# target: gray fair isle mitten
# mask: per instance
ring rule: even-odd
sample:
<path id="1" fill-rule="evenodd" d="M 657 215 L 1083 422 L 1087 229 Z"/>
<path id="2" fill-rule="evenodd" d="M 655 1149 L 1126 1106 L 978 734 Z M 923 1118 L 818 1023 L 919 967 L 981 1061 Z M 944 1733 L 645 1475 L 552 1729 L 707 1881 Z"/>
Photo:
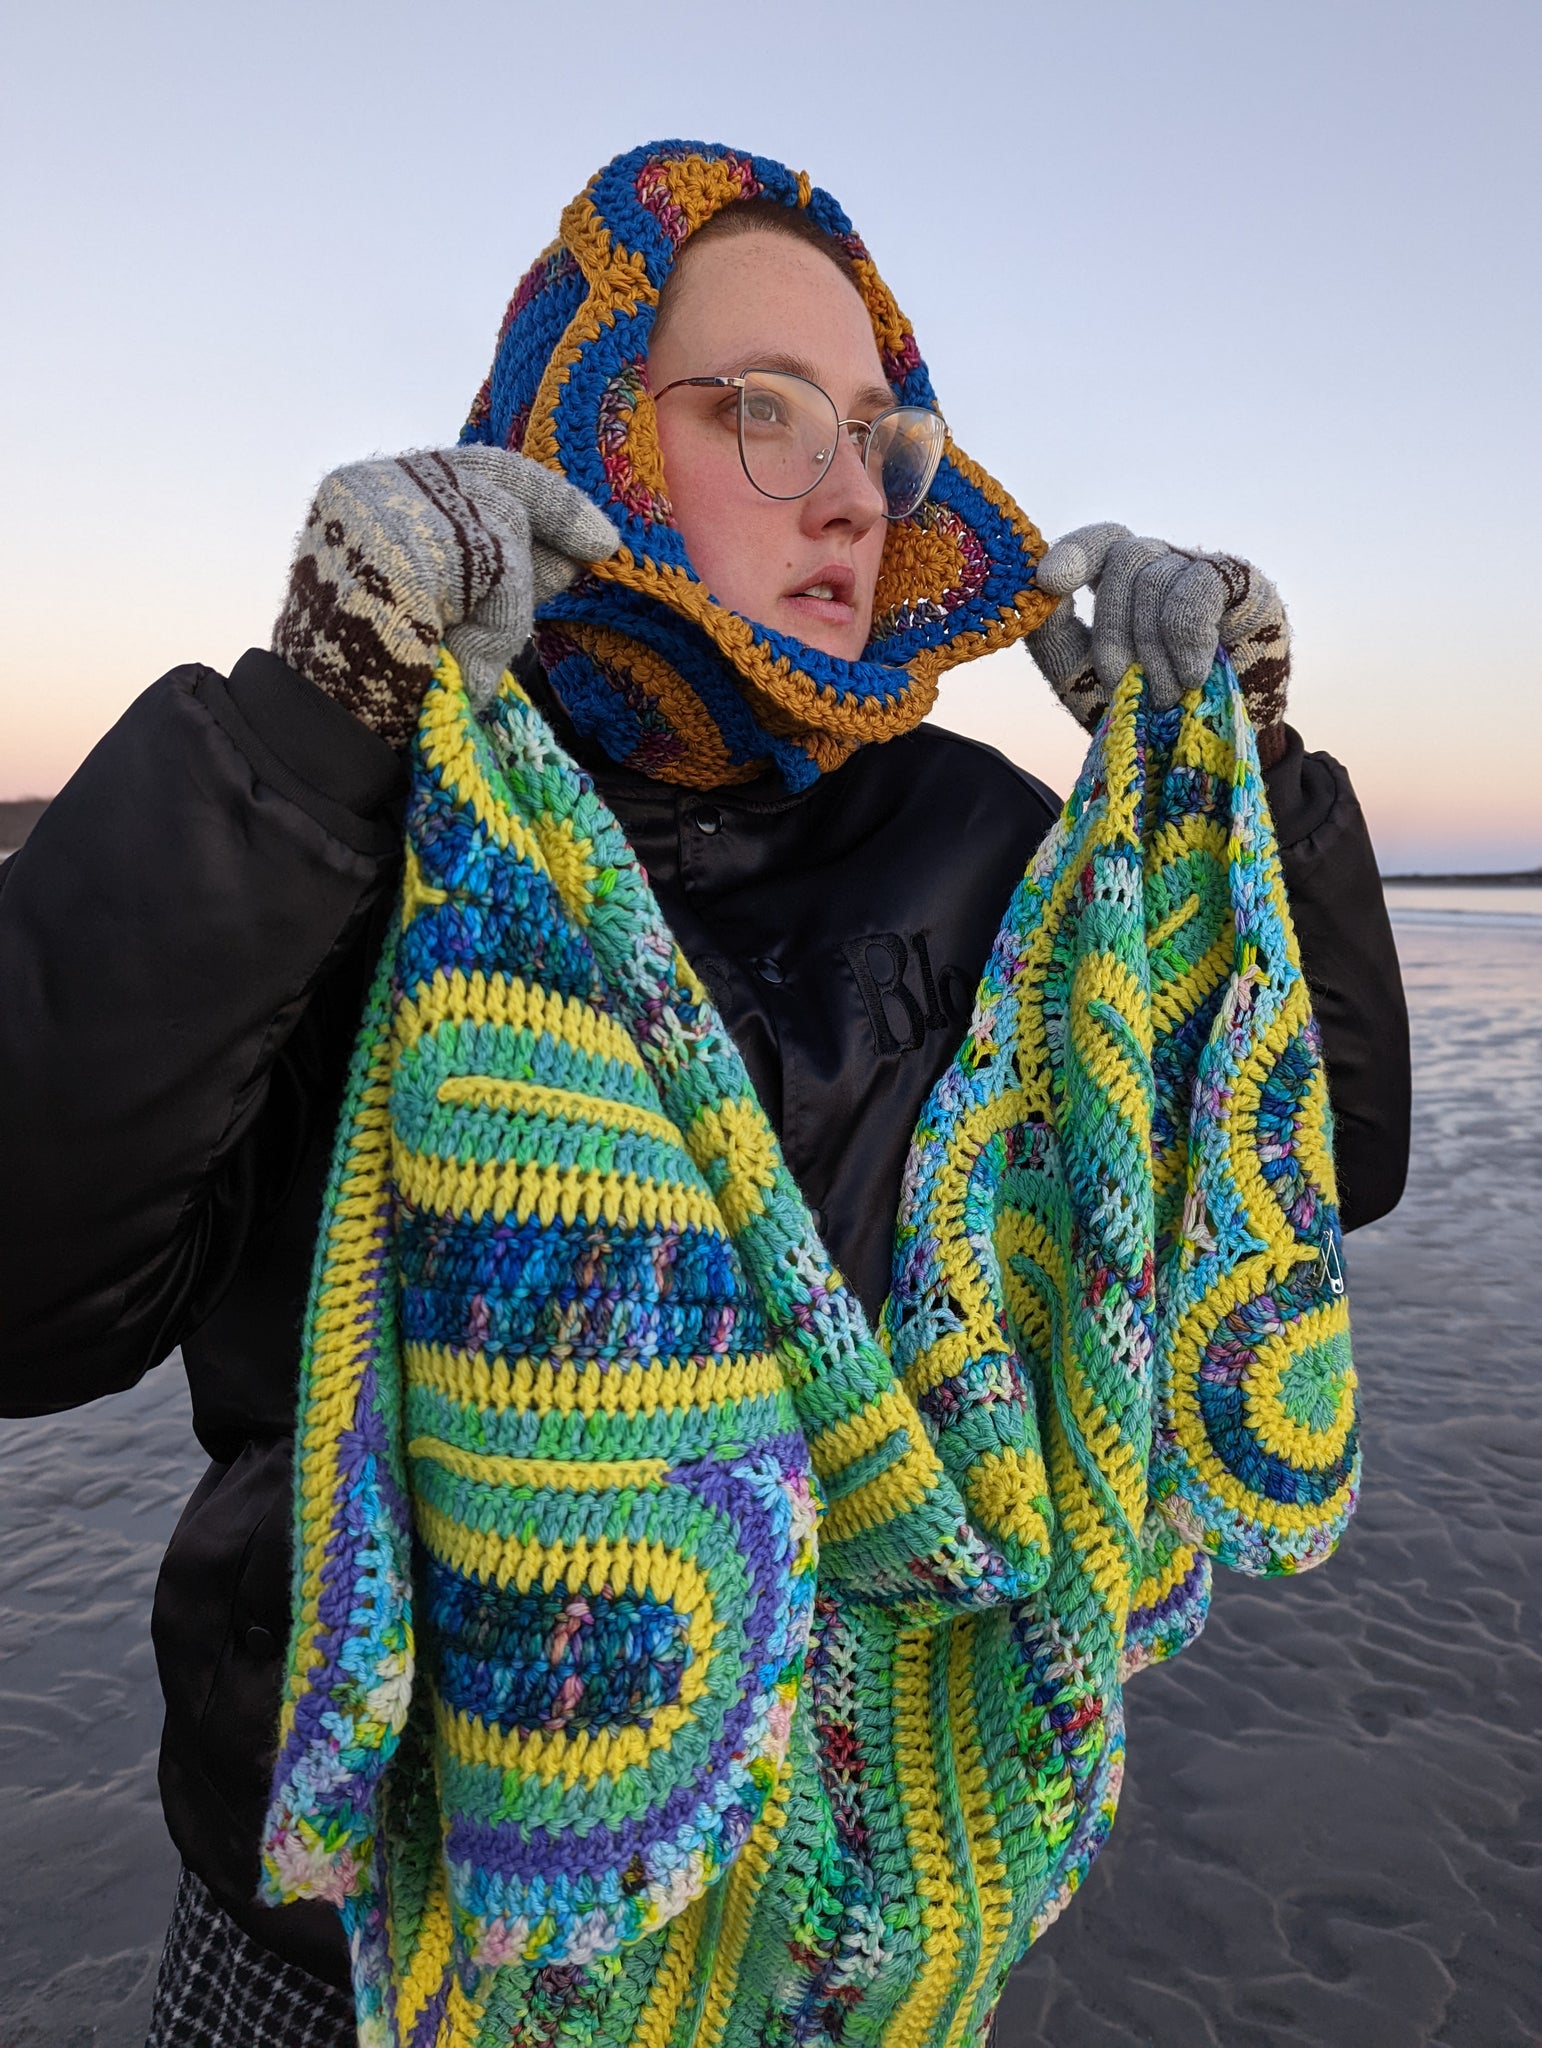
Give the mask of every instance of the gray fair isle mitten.
<path id="1" fill-rule="evenodd" d="M 1140 660 L 1157 706 L 1164 709 L 1204 681 L 1219 643 L 1230 657 L 1259 740 L 1260 759 L 1268 767 L 1284 747 L 1283 719 L 1290 671 L 1290 632 L 1284 608 L 1274 584 L 1251 564 L 1233 556 L 1182 550 L 1160 540 L 1135 536 L 1122 524 L 1104 523 L 1079 528 L 1053 544 L 1037 566 L 1037 586 L 1062 601 L 1025 643 L 1041 671 L 1084 728 L 1094 727 L 1131 662 Z M 1085 586 L 1095 591 L 1092 627 L 1077 618 L 1073 593 Z"/>
<path id="2" fill-rule="evenodd" d="M 617 530 L 592 502 L 560 476 L 520 455 L 473 445 L 363 462 L 336 470 L 322 480 L 299 540 L 286 598 L 273 632 L 272 650 L 398 749 L 411 740 L 441 641 L 450 644 L 474 704 L 490 701 L 510 661 L 529 637 L 535 608 L 572 582 L 582 564 L 608 557 L 619 543 Z"/>

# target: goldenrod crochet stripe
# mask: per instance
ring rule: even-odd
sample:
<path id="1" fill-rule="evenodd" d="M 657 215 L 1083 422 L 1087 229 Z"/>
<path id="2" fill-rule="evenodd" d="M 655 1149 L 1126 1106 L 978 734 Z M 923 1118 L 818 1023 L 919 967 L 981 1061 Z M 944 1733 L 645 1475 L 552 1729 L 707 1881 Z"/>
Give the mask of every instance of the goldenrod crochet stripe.
<path id="1" fill-rule="evenodd" d="M 669 935 L 619 827 L 510 680 L 481 724 L 444 655 L 414 756 L 401 915 L 371 1000 L 341 1125 L 307 1325 L 297 1468 L 295 1618 L 264 1869 L 268 1897 L 325 1896 L 344 1908 L 364 2048 L 764 2048 L 974 2048 L 1014 1961 L 1074 1894 L 1114 1817 L 1124 1761 L 1123 1679 L 1190 1640 L 1204 1619 L 1213 1558 L 1254 1573 L 1297 1570 L 1327 1555 L 1354 1503 L 1359 1458 L 1321 1062 L 1240 697 L 1224 663 L 1184 706 L 1152 715 L 1131 671 L 1062 818 L 1009 906 L 964 1045 L 928 1103 L 912 1148 L 881 1345 L 830 1265 L 730 1041 Z"/>

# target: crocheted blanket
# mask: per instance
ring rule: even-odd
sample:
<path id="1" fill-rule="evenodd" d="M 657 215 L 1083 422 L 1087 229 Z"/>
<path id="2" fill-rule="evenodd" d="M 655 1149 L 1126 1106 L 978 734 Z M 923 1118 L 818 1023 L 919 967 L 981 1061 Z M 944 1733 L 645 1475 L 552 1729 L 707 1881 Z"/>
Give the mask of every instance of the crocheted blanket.
<path id="1" fill-rule="evenodd" d="M 1075 1889 L 1111 1824 L 1122 1769 L 1122 1677 L 1182 1646 L 1203 1622 L 1212 1557 L 1254 1574 L 1299 1570 L 1330 1551 L 1355 1503 L 1359 1456 L 1323 1072 L 1246 715 L 1227 665 L 1173 712 L 1151 714 L 1133 668 L 1097 736 L 1077 789 L 1009 906 L 964 1045 L 927 1104 L 908 1167 L 892 1292 L 877 1339 L 827 1258 L 731 1042 L 666 927 L 619 826 L 513 682 L 479 722 L 445 654 L 416 741 L 401 919 L 370 998 L 339 1134 L 305 1337 L 297 1468 L 294 1630 L 265 1853 L 265 1896 L 337 1902 L 350 1936 L 363 2044 L 949 2044 L 981 2041 L 1008 1969 Z"/>

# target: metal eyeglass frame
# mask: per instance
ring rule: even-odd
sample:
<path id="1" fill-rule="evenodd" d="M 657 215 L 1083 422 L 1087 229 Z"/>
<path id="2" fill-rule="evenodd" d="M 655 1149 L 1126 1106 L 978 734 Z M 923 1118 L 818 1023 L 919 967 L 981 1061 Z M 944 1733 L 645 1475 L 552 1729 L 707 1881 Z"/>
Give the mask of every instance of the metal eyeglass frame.
<path id="1" fill-rule="evenodd" d="M 733 388 L 739 393 L 736 418 L 738 445 L 743 473 L 756 491 L 775 502 L 794 502 L 811 493 L 824 479 L 833 464 L 842 428 L 856 428 L 862 430 L 861 457 L 866 471 L 866 455 L 873 431 L 883 420 L 898 412 L 922 412 L 941 420 L 930 408 L 897 404 L 883 410 L 872 421 L 839 418 L 834 400 L 818 384 L 791 371 L 765 369 L 752 365 L 737 376 L 698 376 L 675 379 L 653 395 L 655 402 L 681 386 L 708 388 Z M 836 415 L 836 435 L 824 466 L 805 489 L 785 496 L 766 490 L 751 473 L 744 445 L 744 395 L 748 377 L 755 374 L 785 378 L 804 384 L 824 398 Z M 912 516 L 926 499 L 945 450 L 942 444 L 917 501 L 905 512 L 891 515 L 886 508 L 883 516 L 891 524 Z"/>

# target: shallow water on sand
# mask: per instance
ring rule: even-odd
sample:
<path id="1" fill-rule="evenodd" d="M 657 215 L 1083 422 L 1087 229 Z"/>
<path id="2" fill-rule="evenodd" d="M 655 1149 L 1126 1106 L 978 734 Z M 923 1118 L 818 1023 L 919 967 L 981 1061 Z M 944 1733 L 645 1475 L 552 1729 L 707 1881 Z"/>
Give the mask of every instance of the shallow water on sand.
<path id="1" fill-rule="evenodd" d="M 1222 1581 L 1208 1632 L 1182 1659 L 1137 1678 L 1128 1695 L 1130 1767 L 1115 1835 L 1079 1900 L 1025 1960 L 1003 2000 L 998 2048 L 1535 2048 L 1542 2026 L 1542 1791 L 1534 1732 L 1542 1690 L 1542 1357 L 1530 1290 L 1542 1239 L 1542 920 L 1482 924 L 1421 909 L 1395 918 L 1416 1027 L 1416 1151 L 1408 1195 L 1396 1215 L 1350 1239 L 1348 1260 L 1366 1415 L 1367 1480 L 1361 1513 L 1329 1567 L 1294 1582 Z M 131 1393 L 69 1415 L 0 1426 L 0 2048 L 139 2048 L 175 1869 L 153 1791 L 158 1704 L 146 1623 L 155 1568 L 180 1506 L 200 1470 L 180 1373 L 168 1365 Z"/>

